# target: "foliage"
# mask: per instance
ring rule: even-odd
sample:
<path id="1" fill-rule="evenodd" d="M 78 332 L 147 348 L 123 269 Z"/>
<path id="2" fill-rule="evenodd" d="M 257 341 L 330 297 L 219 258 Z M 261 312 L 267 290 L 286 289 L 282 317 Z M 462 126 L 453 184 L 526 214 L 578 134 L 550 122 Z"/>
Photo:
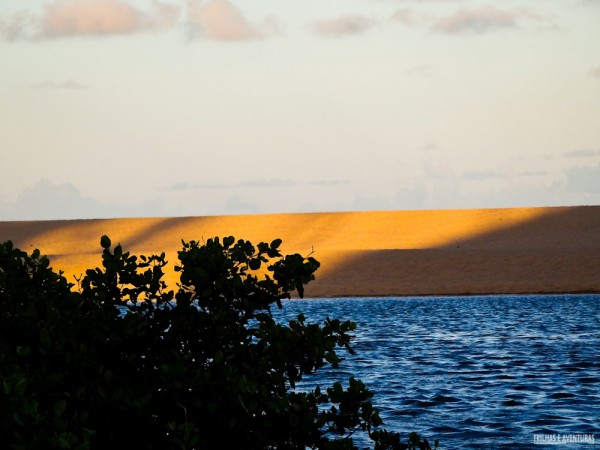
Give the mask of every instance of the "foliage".
<path id="1" fill-rule="evenodd" d="M 341 360 L 338 351 L 344 348 L 351 351 L 350 343 L 355 323 L 328 318 L 322 325 L 307 322 L 303 314 L 286 324 L 276 322 L 270 312 L 295 291 L 302 297 L 304 285 L 311 281 L 319 265 L 315 258 L 280 254 L 281 240 L 255 245 L 232 237 L 210 239 L 202 244 L 195 241 L 182 243 L 177 269 L 181 282 L 176 291 L 168 290 L 162 278 L 166 254 L 137 257 L 112 244 L 107 236 L 101 238 L 103 268 L 89 269 L 78 282 L 78 289 L 49 267 L 49 261 L 36 250 L 30 255 L 14 247 L 10 241 L 0 245 L 0 441 L 5 449 L 104 449 L 108 448 L 183 449 L 235 448 L 240 449 L 355 449 L 354 436 L 361 433 L 369 435 L 375 449 L 428 448 L 428 444 L 414 434 L 403 444 L 398 434 L 380 429 L 381 419 L 371 403 L 372 394 L 361 381 L 350 378 L 345 388 L 339 382 L 328 388 L 296 389 L 296 384 L 326 365 L 337 367 Z"/>

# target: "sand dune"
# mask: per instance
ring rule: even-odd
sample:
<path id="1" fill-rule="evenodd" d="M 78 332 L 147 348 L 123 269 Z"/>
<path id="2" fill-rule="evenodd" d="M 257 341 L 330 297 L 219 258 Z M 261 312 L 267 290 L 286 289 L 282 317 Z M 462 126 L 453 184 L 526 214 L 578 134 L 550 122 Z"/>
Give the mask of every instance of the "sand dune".
<path id="1" fill-rule="evenodd" d="M 314 250 L 314 255 L 322 264 L 315 282 L 308 286 L 306 294 L 312 296 L 443 295 L 454 294 L 600 292 L 600 206 L 579 207 L 369 212 L 248 215 L 239 216 L 0 222 L 0 241 L 12 240 L 16 246 L 28 251 L 38 248 L 49 257 L 54 268 L 63 270 L 69 279 L 101 264 L 99 238 L 105 233 L 130 252 L 147 254 L 166 252 L 172 269 L 182 240 L 200 240 L 215 236 L 233 236 L 257 242 L 283 238 L 283 252 L 307 254 Z M 170 270 L 166 277 L 169 284 L 175 286 L 176 274 Z"/>

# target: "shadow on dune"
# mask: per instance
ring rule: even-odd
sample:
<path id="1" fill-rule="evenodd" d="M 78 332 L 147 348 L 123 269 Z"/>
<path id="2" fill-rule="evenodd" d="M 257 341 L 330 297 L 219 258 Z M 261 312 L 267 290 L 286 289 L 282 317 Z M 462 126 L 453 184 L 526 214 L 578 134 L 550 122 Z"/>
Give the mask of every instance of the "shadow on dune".
<path id="1" fill-rule="evenodd" d="M 192 225 L 199 227 L 206 221 L 210 221 L 209 217 L 199 217 L 181 218 L 170 218 L 110 219 L 65 220 L 46 221 L 4 222 L 0 229 L 0 241 L 11 239 L 16 246 L 24 248 L 44 244 L 43 251 L 53 253 L 63 253 L 55 250 L 65 249 L 65 253 L 74 254 L 91 252 L 101 254 L 101 248 L 99 244 L 100 237 L 104 234 L 108 234 L 115 243 L 121 243 L 125 249 L 137 251 L 140 247 L 143 251 L 154 250 L 153 242 L 157 242 L 157 250 L 165 250 L 161 247 L 165 241 L 164 236 L 172 236 L 173 245 L 180 245 L 180 239 L 173 238 L 175 228 L 188 228 Z"/>
<path id="2" fill-rule="evenodd" d="M 546 213 L 517 225 L 467 238 L 460 239 L 442 246 L 423 249 L 395 249 L 340 252 L 335 265 L 317 275 L 317 281 L 306 290 L 311 297 L 328 296 L 440 295 L 473 294 L 600 292 L 600 207 L 553 208 Z"/>
<path id="3" fill-rule="evenodd" d="M 121 243 L 127 252 L 147 254 L 166 252 L 171 268 L 177 260 L 176 252 L 181 249 L 181 240 L 200 240 L 211 237 L 233 235 L 256 243 L 278 237 L 283 239 L 286 253 L 299 252 L 306 255 L 316 245 L 316 257 L 322 264 L 315 282 L 307 286 L 306 295 L 313 297 L 330 296 L 430 295 L 520 293 L 600 292 L 600 206 L 585 207 L 542 208 L 520 214 L 519 210 L 456 211 L 446 215 L 431 211 L 412 215 L 401 212 L 313 214 L 287 214 L 258 216 L 202 217 L 5 222 L 0 222 L 0 242 L 11 239 L 17 247 L 30 252 L 36 247 L 50 257 L 51 263 L 71 276 L 101 264 L 99 238 L 108 233 L 114 244 Z M 172 287 L 178 279 L 174 271 L 168 271 L 165 279 Z"/>

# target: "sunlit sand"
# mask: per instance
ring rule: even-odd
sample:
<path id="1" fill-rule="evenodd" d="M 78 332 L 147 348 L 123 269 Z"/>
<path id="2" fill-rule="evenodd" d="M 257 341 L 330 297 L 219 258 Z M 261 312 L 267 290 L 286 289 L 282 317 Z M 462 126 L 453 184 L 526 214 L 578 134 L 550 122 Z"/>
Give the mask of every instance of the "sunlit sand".
<path id="1" fill-rule="evenodd" d="M 28 251 L 38 248 L 50 258 L 53 267 L 64 271 L 70 282 L 87 269 L 101 265 L 99 238 L 104 234 L 134 254 L 150 254 L 165 251 L 170 262 L 166 280 L 174 288 L 178 276 L 172 271 L 182 240 L 198 240 L 231 235 L 256 242 L 282 238 L 284 253 L 312 254 L 322 263 L 315 282 L 308 286 L 306 293 L 310 297 L 327 296 L 429 295 L 455 294 L 600 292 L 600 206 L 584 207 L 368 212 L 246 215 L 238 216 L 50 221 L 0 222 L 0 241 L 12 240 L 16 246 Z"/>

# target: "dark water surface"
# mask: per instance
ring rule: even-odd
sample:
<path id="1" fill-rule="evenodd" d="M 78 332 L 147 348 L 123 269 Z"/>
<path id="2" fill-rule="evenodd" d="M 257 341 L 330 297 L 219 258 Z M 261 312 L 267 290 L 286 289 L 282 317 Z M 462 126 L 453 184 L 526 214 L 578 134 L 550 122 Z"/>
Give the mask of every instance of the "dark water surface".
<path id="1" fill-rule="evenodd" d="M 558 296 L 512 296 L 328 299 L 295 300 L 284 302 L 283 315 L 292 318 L 301 310 L 309 322 L 319 322 L 327 316 L 357 322 L 355 345 L 356 355 L 348 357 L 339 371 L 329 369 L 310 378 L 307 383 L 328 386 L 336 380 L 347 386 L 348 377 L 354 375 L 376 393 L 373 402 L 379 409 L 388 429 L 403 432 L 416 431 L 432 440 L 440 439 L 442 449 L 494 449 L 595 448 L 600 445 L 600 295 L 562 295 Z M 572 435 L 594 435 L 596 443 L 570 443 L 552 447 L 534 442 L 536 435 L 551 435 L 568 440 Z"/>

